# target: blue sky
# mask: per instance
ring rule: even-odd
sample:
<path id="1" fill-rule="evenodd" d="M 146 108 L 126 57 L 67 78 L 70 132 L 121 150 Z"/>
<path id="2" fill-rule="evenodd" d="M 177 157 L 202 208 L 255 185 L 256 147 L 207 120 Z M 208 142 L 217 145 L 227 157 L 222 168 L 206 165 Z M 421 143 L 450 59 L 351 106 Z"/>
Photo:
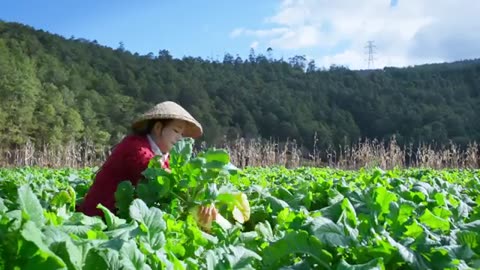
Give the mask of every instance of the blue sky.
<path id="1" fill-rule="evenodd" d="M 425 0 L 335 0 L 249 0 L 235 1 L 219 0 L 201 1 L 187 0 L 173 1 L 151 0 L 136 1 L 118 0 L 51 1 L 29 0 L 2 0 L 0 7 L 0 19 L 10 22 L 18 22 L 68 37 L 73 36 L 97 41 L 101 44 L 116 48 L 122 41 L 127 50 L 144 54 L 151 52 L 157 54 L 160 49 L 167 49 L 176 57 L 190 56 L 221 59 L 226 52 L 246 58 L 252 46 L 259 53 L 264 53 L 269 46 L 273 49 L 273 56 L 287 58 L 297 55 L 304 55 L 310 60 L 315 60 L 319 67 L 328 67 L 333 64 L 347 66 L 354 69 L 361 69 L 367 67 L 365 46 L 368 40 L 374 40 L 376 46 L 374 67 L 395 66 L 405 66 L 417 64 L 459 60 L 480 57 L 476 50 L 480 45 L 480 21 L 471 19 L 480 8 L 480 1 L 466 0 L 447 1 Z"/>
<path id="2" fill-rule="evenodd" d="M 249 39 L 237 40 L 229 38 L 229 33 L 239 25 L 247 27 L 255 27 L 262 24 L 262 17 L 273 12 L 277 1 L 267 0 L 225 1 L 221 0 L 205 1 L 171 1 L 147 0 L 143 1 L 110 0 L 100 1 L 96 0 L 70 1 L 52 0 L 48 1 L 4 0 L 0 9 L 0 18 L 6 21 L 12 21 L 19 22 L 68 37 L 72 36 L 86 38 L 90 40 L 96 40 L 101 44 L 116 48 L 121 40 L 127 50 L 144 54 L 151 52 L 156 53 L 161 49 L 168 49 L 176 58 L 185 55 L 206 57 L 219 55 L 223 56 L 225 51 L 235 54 L 247 55 L 249 51 Z"/>

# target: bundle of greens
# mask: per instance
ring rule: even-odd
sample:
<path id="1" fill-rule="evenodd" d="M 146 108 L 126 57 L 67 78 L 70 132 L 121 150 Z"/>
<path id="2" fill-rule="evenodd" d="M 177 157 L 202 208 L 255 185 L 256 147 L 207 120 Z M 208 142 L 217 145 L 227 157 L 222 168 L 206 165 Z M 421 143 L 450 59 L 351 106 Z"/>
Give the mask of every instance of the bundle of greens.
<path id="1" fill-rule="evenodd" d="M 250 219 L 250 206 L 246 195 L 234 187 L 230 181 L 237 177 L 239 170 L 230 161 L 229 155 L 225 150 L 209 149 L 193 157 L 193 139 L 184 139 L 175 145 L 170 154 L 170 170 L 163 169 L 159 157 L 153 158 L 148 167 L 143 173 L 144 179 L 135 187 L 128 181 L 121 182 L 115 194 L 117 208 L 119 217 L 129 219 L 129 208 L 134 199 L 141 199 L 149 207 L 156 207 L 178 219 L 185 219 L 187 215 L 192 215 L 202 229 L 207 232 L 211 231 L 213 221 L 227 230 L 233 226 L 231 222 L 237 222 L 242 224 Z M 199 218 L 202 207 L 206 208 L 213 207 L 218 210 L 218 214 L 214 215 L 215 220 L 203 220 Z"/>

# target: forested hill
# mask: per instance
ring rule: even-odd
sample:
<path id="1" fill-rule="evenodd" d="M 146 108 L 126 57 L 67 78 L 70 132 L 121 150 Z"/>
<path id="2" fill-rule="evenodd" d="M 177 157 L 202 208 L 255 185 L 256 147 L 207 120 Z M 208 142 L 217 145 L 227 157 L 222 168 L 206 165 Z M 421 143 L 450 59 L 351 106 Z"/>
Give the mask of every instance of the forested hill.
<path id="1" fill-rule="evenodd" d="M 166 49 L 147 55 L 132 54 L 121 46 L 115 50 L 101 45 L 96 42 L 72 37 L 68 39 L 19 24 L 0 22 L 0 147 L 24 143 L 29 137 L 37 143 L 61 144 L 73 139 L 79 140 L 90 139 L 101 145 L 115 143 L 126 133 L 133 117 L 157 102 L 172 100 L 179 102 L 201 121 L 205 130 L 204 140 L 210 143 L 221 141 L 224 135 L 231 137 L 241 136 L 285 139 L 290 138 L 307 147 L 312 147 L 315 131 L 318 136 L 320 146 L 344 144 L 345 139 L 356 140 L 360 137 L 387 138 L 396 133 L 399 142 L 435 141 L 439 143 L 447 143 L 449 139 L 461 144 L 480 139 L 480 61 L 476 60 L 399 69 L 393 68 L 366 72 L 353 71 L 340 67 L 331 67 L 327 70 L 316 68 L 313 62 L 307 63 L 303 57 L 297 55 L 287 59 L 271 59 L 268 52 L 252 52 L 246 60 L 228 54 L 218 61 L 192 57 L 174 59 Z"/>

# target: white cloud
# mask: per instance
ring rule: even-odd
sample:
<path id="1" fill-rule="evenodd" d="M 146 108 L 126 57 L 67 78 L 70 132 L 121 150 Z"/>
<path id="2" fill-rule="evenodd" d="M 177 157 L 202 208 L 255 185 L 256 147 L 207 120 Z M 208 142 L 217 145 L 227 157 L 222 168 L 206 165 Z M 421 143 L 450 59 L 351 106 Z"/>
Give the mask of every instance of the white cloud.
<path id="1" fill-rule="evenodd" d="M 234 38 L 239 36 L 243 34 L 245 31 L 245 29 L 243 28 L 238 28 L 234 29 L 230 34 L 230 37 Z"/>
<path id="2" fill-rule="evenodd" d="M 276 50 L 284 50 L 285 54 L 306 50 L 319 52 L 315 59 L 321 65 L 329 63 L 346 65 L 355 68 L 366 68 L 365 44 L 369 40 L 374 40 L 377 47 L 375 67 L 392 66 L 403 66 L 424 63 L 480 57 L 480 53 L 476 51 L 480 44 L 480 20 L 476 19 L 480 10 L 480 1 L 476 0 L 399 0 L 395 7 L 390 7 L 390 0 L 368 0 L 364 1 L 352 0 L 283 0 L 274 15 L 264 19 L 273 27 L 262 29 L 248 29 L 240 28 L 231 32 L 232 37 L 249 37 L 259 41 Z M 336 47 L 344 41 L 348 41 L 350 46 Z"/>
<path id="3" fill-rule="evenodd" d="M 318 30 L 314 27 L 310 26 L 303 26 L 293 30 L 289 30 L 284 32 L 279 35 L 272 38 L 269 42 L 271 46 L 279 48 L 292 49 L 310 47 L 315 45 L 319 43 L 320 38 L 320 34 Z"/>
<path id="4" fill-rule="evenodd" d="M 255 49 L 258 47 L 259 43 L 258 41 L 255 41 L 251 43 L 250 48 Z"/>
<path id="5" fill-rule="evenodd" d="M 289 31 L 289 29 L 287 28 L 275 28 L 263 30 L 250 30 L 242 28 L 236 28 L 230 33 L 230 37 L 234 38 L 242 35 L 258 37 L 266 38 L 267 37 L 275 37 L 275 36 L 283 34 Z"/>

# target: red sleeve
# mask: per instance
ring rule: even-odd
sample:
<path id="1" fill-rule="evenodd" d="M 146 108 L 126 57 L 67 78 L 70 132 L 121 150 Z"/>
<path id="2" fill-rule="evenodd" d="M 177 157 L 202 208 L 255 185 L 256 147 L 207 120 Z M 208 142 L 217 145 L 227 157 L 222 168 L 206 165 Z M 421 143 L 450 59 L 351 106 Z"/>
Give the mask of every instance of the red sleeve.
<path id="1" fill-rule="evenodd" d="M 78 209 L 88 215 L 92 216 L 94 215 L 103 216 L 103 213 L 96 207 L 98 203 L 102 204 L 113 212 L 115 212 L 115 201 L 114 194 L 119 183 L 126 180 L 131 181 L 135 186 L 142 177 L 142 172 L 146 169 L 151 158 L 154 156 L 147 139 L 139 136 L 129 136 L 120 143 L 116 147 L 105 163 L 97 174 L 93 183 L 85 197 L 82 205 Z"/>
<path id="2" fill-rule="evenodd" d="M 125 178 L 131 181 L 135 186 L 142 177 L 142 172 L 147 168 L 150 161 L 154 156 L 154 154 L 150 148 L 148 141 L 146 144 L 143 140 L 135 139 L 137 140 L 132 140 L 132 142 L 126 145 L 124 163 L 124 168 L 126 169 L 126 173 Z"/>

